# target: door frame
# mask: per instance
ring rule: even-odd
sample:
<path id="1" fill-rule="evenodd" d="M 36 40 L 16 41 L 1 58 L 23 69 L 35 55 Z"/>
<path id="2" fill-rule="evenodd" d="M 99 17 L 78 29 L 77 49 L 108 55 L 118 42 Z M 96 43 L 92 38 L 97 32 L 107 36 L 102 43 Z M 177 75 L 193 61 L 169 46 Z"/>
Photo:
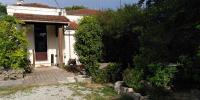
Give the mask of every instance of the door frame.
<path id="1" fill-rule="evenodd" d="M 48 40 L 47 37 L 48 37 L 47 30 L 47 25 L 45 24 L 40 23 L 36 23 L 35 25 L 34 23 L 34 39 L 35 53 L 35 57 L 36 61 L 47 61 L 48 59 L 48 52 L 47 54 L 48 50 L 48 44 L 47 40 Z M 45 50 L 46 51 L 38 50 L 38 45 L 39 41 L 40 40 L 36 40 L 36 36 L 39 34 L 41 34 L 42 33 L 46 33 L 45 38 L 47 38 L 43 40 L 42 38 L 40 41 L 42 42 L 46 42 L 45 47 L 46 47 Z M 36 27 L 40 29 L 36 30 Z M 38 33 L 39 32 L 41 33 Z"/>

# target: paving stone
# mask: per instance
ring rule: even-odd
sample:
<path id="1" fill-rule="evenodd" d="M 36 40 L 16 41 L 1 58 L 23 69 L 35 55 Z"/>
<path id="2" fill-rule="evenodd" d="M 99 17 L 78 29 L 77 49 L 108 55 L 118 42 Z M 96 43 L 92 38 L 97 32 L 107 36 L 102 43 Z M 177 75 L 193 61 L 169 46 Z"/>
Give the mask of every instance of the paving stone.
<path id="1" fill-rule="evenodd" d="M 72 83 L 76 82 L 74 78 L 74 74 L 69 72 L 65 71 L 62 69 L 55 67 L 43 67 L 45 68 L 41 67 L 43 68 L 35 68 L 33 73 L 27 74 L 25 78 L 17 80 L 1 81 L 0 82 L 0 86 L 8 86 L 25 85 L 35 85 L 39 84 L 37 85 L 43 84 L 41 85 L 49 84 L 66 83 Z"/>

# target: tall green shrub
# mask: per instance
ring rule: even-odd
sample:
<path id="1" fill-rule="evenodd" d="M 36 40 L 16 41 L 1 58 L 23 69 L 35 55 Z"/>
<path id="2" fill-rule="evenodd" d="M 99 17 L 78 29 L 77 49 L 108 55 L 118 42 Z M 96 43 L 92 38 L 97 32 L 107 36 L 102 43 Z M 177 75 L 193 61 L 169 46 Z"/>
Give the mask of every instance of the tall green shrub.
<path id="1" fill-rule="evenodd" d="M 81 20 L 80 25 L 78 29 L 75 34 L 75 40 L 76 40 L 74 48 L 79 57 L 80 62 L 86 66 L 86 71 L 87 69 L 88 74 L 92 76 L 95 77 L 99 75 L 99 65 L 98 63 L 101 57 L 102 49 L 102 30 L 98 22 L 95 17 L 90 16 L 86 16 L 88 17 L 85 17 Z M 94 79 L 96 78 L 92 78 Z"/>
<path id="2" fill-rule="evenodd" d="M 0 67 L 9 68 L 22 68 L 26 66 L 27 62 L 27 55 L 28 57 L 27 50 L 27 45 L 28 43 L 25 36 L 25 32 L 23 30 L 17 29 L 17 25 L 21 22 L 19 21 L 13 17 L 9 16 L 6 16 L 0 20 Z"/>

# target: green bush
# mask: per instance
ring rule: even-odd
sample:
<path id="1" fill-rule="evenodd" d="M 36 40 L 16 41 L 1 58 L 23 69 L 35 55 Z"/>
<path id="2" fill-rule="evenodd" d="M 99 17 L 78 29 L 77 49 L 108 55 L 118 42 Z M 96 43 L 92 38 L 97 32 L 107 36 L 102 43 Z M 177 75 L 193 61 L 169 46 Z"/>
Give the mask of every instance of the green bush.
<path id="1" fill-rule="evenodd" d="M 143 87 L 143 83 L 142 85 L 141 81 L 142 83 L 143 73 L 144 75 L 143 70 L 138 69 L 134 68 L 135 69 L 131 68 L 129 68 L 125 70 L 123 74 L 123 79 L 126 85 L 133 88 L 137 90 L 142 88 Z"/>
<path id="2" fill-rule="evenodd" d="M 152 75 L 149 75 L 148 80 L 153 86 L 158 87 L 166 87 L 170 85 L 170 83 L 172 80 L 175 72 L 177 72 L 176 67 L 172 66 L 162 66 L 159 64 L 152 64 L 150 65 L 149 66 L 150 70 L 152 71 Z"/>
<path id="3" fill-rule="evenodd" d="M 108 81 L 107 75 L 108 77 L 108 75 L 105 70 L 99 69 L 97 71 L 96 69 L 96 73 L 98 74 L 94 75 L 93 74 L 91 75 L 94 82 L 101 83 L 107 83 Z"/>
<path id="4" fill-rule="evenodd" d="M 86 70 L 88 75 L 92 76 L 92 79 L 97 82 L 99 82 L 101 79 L 101 75 L 103 75 L 101 71 L 99 69 L 99 63 L 98 63 L 101 57 L 102 49 L 102 30 L 98 22 L 95 17 L 89 16 L 87 16 L 82 19 L 79 25 L 79 27 L 75 34 L 75 39 L 76 41 L 74 46 L 75 50 L 79 57 L 80 62 L 86 66 Z"/>
<path id="5" fill-rule="evenodd" d="M 99 63 L 97 62 L 91 61 L 90 63 L 86 64 L 86 68 L 88 73 L 86 74 L 89 74 L 92 78 L 93 81 L 99 83 L 103 83 L 107 81 L 105 80 L 104 80 L 106 76 L 107 75 L 103 73 L 105 73 L 104 70 L 99 69 Z"/>
<path id="6" fill-rule="evenodd" d="M 82 19 L 79 25 L 79 27 L 75 34 L 75 39 L 76 41 L 74 46 L 75 50 L 79 57 L 80 62 L 86 65 L 90 63 L 92 64 L 93 62 L 96 63 L 101 58 L 102 50 L 102 45 L 103 47 L 102 40 L 102 30 L 98 22 L 95 17 L 87 16 Z"/>
<path id="7" fill-rule="evenodd" d="M 94 81 L 100 83 L 115 82 L 120 78 L 118 77 L 122 74 L 119 72 L 119 68 L 120 64 L 116 63 L 109 63 L 109 64 L 106 68 L 102 69 L 98 69 L 94 70 L 96 74 L 95 75 L 94 73 L 90 75 L 92 76 Z M 89 68 L 93 68 L 95 67 L 91 67 Z"/>
<path id="8" fill-rule="evenodd" d="M 27 49 L 27 45 L 28 43 L 26 39 L 25 32 L 16 28 L 20 21 L 16 20 L 14 17 L 8 16 L 6 16 L 0 20 L 0 67 L 9 68 L 15 68 L 13 69 L 19 68 L 23 68 L 28 65 L 27 60 L 27 55 L 28 57 Z"/>
<path id="9" fill-rule="evenodd" d="M 120 69 L 121 64 L 117 63 L 109 63 L 109 64 L 105 69 L 107 75 L 106 79 L 107 77 L 108 82 L 114 82 L 118 81 L 121 74 Z"/>

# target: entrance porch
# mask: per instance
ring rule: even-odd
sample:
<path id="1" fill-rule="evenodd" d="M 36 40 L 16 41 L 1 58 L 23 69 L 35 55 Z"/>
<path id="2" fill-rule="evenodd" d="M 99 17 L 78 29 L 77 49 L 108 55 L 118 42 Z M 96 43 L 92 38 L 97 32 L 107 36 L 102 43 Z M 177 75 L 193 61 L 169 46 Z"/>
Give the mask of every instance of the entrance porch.
<path id="1" fill-rule="evenodd" d="M 63 52 L 65 49 L 64 39 L 63 32 L 63 26 L 59 26 L 55 24 L 49 24 L 43 23 L 38 25 L 38 23 L 32 23 L 30 24 L 26 24 L 27 30 L 27 36 L 29 43 L 29 45 L 28 50 L 30 54 L 29 58 L 32 64 L 36 66 L 34 67 L 45 66 L 50 66 L 61 65 L 66 61 L 62 60 L 64 59 Z"/>
<path id="2" fill-rule="evenodd" d="M 66 29 L 69 29 L 69 25 L 70 21 L 64 16 L 56 15 L 41 15 L 29 14 L 15 13 L 14 16 L 19 19 L 25 22 L 25 25 L 23 25 L 26 29 L 26 33 L 28 40 L 29 44 L 28 48 L 29 54 L 29 58 L 31 62 L 35 67 L 44 66 L 53 66 L 57 65 L 62 66 L 68 61 L 71 56 L 71 53 L 69 52 L 63 52 L 67 50 L 67 45 L 70 49 L 70 50 L 67 51 L 71 51 L 71 45 L 72 44 L 66 45 L 71 42 L 69 40 L 68 43 L 65 36 L 64 36 Z M 69 33 L 69 38 L 70 40 L 71 36 Z M 65 53 L 69 53 L 68 55 Z M 65 57 L 68 56 L 70 57 Z"/>

